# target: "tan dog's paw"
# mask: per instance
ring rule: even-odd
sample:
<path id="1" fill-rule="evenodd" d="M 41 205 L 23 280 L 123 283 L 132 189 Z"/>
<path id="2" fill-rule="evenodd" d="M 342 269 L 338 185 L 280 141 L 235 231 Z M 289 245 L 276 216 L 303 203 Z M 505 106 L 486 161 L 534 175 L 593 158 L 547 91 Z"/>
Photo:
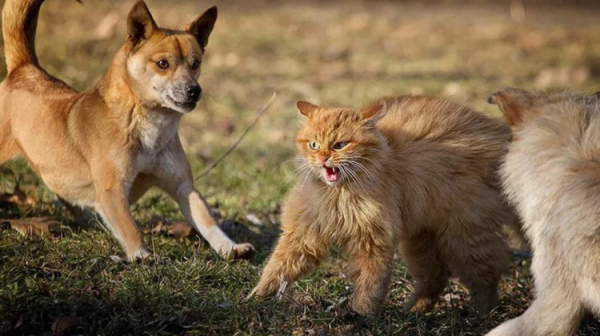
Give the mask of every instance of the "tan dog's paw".
<path id="1" fill-rule="evenodd" d="M 127 260 L 130 262 L 138 262 L 149 258 L 153 255 L 144 247 L 138 249 L 131 253 L 127 253 Z"/>
<path id="2" fill-rule="evenodd" d="M 230 258 L 235 259 L 249 259 L 254 255 L 255 251 L 254 246 L 249 243 L 240 243 L 242 244 L 237 244 L 232 248 L 232 252 L 231 253 Z"/>

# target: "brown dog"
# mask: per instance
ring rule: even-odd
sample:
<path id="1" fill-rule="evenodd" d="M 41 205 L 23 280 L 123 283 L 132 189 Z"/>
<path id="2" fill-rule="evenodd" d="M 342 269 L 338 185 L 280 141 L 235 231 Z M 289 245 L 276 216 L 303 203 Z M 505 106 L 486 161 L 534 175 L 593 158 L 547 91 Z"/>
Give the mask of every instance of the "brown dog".
<path id="1" fill-rule="evenodd" d="M 185 217 L 223 258 L 242 257 L 254 251 L 250 244 L 236 244 L 223 233 L 208 211 L 205 201 L 194 187 L 191 171 L 178 136 L 178 126 L 182 115 L 193 110 L 201 96 L 201 89 L 197 82 L 202 56 L 217 17 L 217 7 L 211 7 L 184 30 L 170 30 L 157 27 L 145 3 L 141 0 L 134 5 L 127 18 L 128 39 L 117 53 L 108 71 L 94 88 L 86 92 L 78 92 L 46 72 L 38 65 L 34 43 L 38 13 L 44 0 L 7 0 L 2 13 L 3 32 L 8 75 L 0 85 L 0 163 L 19 156 L 24 157 L 48 186 L 62 198 L 75 205 L 94 207 L 123 248 L 129 260 L 141 258 L 149 254 L 128 208 L 152 186 L 161 188 L 177 201 Z"/>

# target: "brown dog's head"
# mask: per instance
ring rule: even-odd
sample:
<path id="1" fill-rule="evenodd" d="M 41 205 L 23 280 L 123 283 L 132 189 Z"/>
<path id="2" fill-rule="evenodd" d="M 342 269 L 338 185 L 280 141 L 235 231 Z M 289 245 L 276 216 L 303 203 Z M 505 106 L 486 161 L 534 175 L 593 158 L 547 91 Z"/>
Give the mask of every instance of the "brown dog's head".
<path id="1" fill-rule="evenodd" d="M 519 127 L 521 125 L 537 115 L 541 114 L 541 107 L 547 103 L 547 97 L 516 88 L 507 88 L 505 89 L 497 90 L 492 93 L 488 99 L 489 103 L 498 105 L 503 114 L 503 118 L 511 128 Z"/>
<path id="2" fill-rule="evenodd" d="M 538 116 L 544 115 L 550 112 L 559 111 L 571 110 L 578 106 L 587 106 L 599 104 L 600 96 L 600 91 L 591 95 L 587 94 L 567 91 L 565 92 L 541 93 L 537 92 L 530 92 L 522 89 L 512 88 L 506 88 L 500 90 L 494 91 L 488 99 L 489 103 L 496 104 L 500 109 L 507 124 L 514 130 L 522 129 Z"/>
<path id="3" fill-rule="evenodd" d="M 217 8 L 213 6 L 195 20 L 184 30 L 172 30 L 159 28 L 152 17 L 144 1 L 138 1 L 130 11 L 127 21 L 129 55 L 127 59 L 127 71 L 132 81 L 132 85 L 138 96 L 146 106 L 162 106 L 182 113 L 186 113 L 194 109 L 202 94 L 201 88 L 197 81 L 200 75 L 200 67 L 203 54 L 217 17 Z"/>

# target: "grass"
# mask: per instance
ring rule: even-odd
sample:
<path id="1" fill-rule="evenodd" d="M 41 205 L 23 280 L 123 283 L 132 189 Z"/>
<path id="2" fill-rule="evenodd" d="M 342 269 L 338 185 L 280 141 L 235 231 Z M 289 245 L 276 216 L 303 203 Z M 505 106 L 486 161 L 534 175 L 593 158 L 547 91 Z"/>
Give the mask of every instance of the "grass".
<path id="1" fill-rule="evenodd" d="M 197 335 L 217 334 L 296 335 L 480 335 L 502 322 L 523 312 L 530 303 L 533 293 L 528 259 L 517 254 L 501 285 L 501 305 L 487 316 L 476 318 L 468 314 L 468 293 L 453 280 L 435 310 L 424 314 L 403 314 L 400 308 L 413 287 L 399 256 L 390 294 L 381 314 L 363 319 L 347 312 L 349 285 L 344 276 L 344 255 L 337 255 L 305 279 L 296 283 L 283 300 L 245 301 L 278 234 L 278 208 L 291 184 L 292 164 L 285 162 L 294 155 L 294 135 L 300 120 L 293 104 L 299 98 L 322 104 L 358 106 L 385 94 L 420 93 L 448 96 L 471 105 L 488 114 L 497 114 L 496 107 L 485 104 L 485 97 L 496 88 L 506 86 L 545 89 L 566 87 L 595 92 L 600 85 L 600 34 L 595 14 L 584 8 L 527 8 L 525 23 L 512 22 L 507 5 L 464 6 L 451 3 L 429 5 L 394 2 L 290 2 L 249 1 L 220 3 L 220 16 L 203 63 L 202 85 L 207 95 L 198 110 L 185 117 L 180 133 L 196 175 L 231 145 L 275 90 L 280 98 L 238 149 L 197 184 L 234 240 L 252 242 L 259 253 L 250 261 L 223 262 L 198 238 L 175 238 L 163 234 L 145 235 L 146 242 L 157 256 L 153 262 L 130 264 L 114 262 L 109 256 L 122 253 L 114 239 L 103 229 L 81 231 L 69 228 L 72 219 L 64 208 L 53 206 L 53 195 L 23 161 L 12 162 L 0 168 L 0 192 L 11 192 L 18 176 L 21 188 L 38 200 L 33 206 L 0 205 L 0 218 L 19 218 L 27 216 L 53 216 L 66 227 L 58 236 L 24 237 L 12 230 L 0 229 L 0 334 Z M 49 0 L 41 14 L 37 47 L 42 66 L 79 89 L 89 88 L 102 75 L 124 38 L 125 16 L 133 1 L 88 0 L 81 3 Z M 176 220 L 183 219 L 173 202 L 163 195 L 153 191 L 131 208 L 141 228 L 149 228 L 154 215 Z M 147 1 L 159 25 L 174 25 L 190 21 L 210 3 Z M 598 335 L 600 323 L 589 317 L 580 329 L 579 335 Z M 263 222 L 259 227 L 246 218 L 251 213 Z"/>

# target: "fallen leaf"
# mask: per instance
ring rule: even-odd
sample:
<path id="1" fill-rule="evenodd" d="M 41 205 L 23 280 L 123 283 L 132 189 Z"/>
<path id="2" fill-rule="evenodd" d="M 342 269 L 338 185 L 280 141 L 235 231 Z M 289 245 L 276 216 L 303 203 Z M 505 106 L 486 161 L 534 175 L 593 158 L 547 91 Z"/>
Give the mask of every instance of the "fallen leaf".
<path id="1" fill-rule="evenodd" d="M 118 263 L 123 262 L 126 260 L 121 257 L 117 255 L 110 255 L 109 257 L 112 261 Z"/>
<path id="2" fill-rule="evenodd" d="M 36 201 L 34 197 L 26 195 L 23 191 L 21 191 L 18 185 L 17 185 L 12 193 L 8 193 L 0 194 L 0 203 L 10 203 L 18 206 L 35 205 Z"/>
<path id="3" fill-rule="evenodd" d="M 23 325 L 23 315 L 18 315 L 14 313 L 6 313 L 1 315 L 0 316 L 0 334 L 8 334 L 6 335 L 18 334 L 16 330 Z"/>
<path id="4" fill-rule="evenodd" d="M 172 236 L 177 237 L 187 237 L 191 235 L 194 231 L 193 228 L 189 223 L 184 221 L 179 221 L 181 222 L 175 222 L 168 226 L 168 228 L 167 233 Z"/>
<path id="5" fill-rule="evenodd" d="M 246 219 L 252 223 L 257 226 L 263 226 L 263 224 L 261 220 L 254 214 L 248 214 L 244 217 L 246 217 Z"/>
<path id="6" fill-rule="evenodd" d="M 151 228 L 142 230 L 142 232 L 147 234 L 149 233 L 153 234 L 161 232 L 166 230 L 166 223 L 168 223 L 169 222 L 165 219 L 159 216 L 152 216 L 149 222 Z"/>
<path id="7" fill-rule="evenodd" d="M 75 317 L 63 317 L 61 318 L 57 318 L 52 325 L 52 329 L 53 335 L 57 336 L 61 336 L 71 329 L 81 324 L 79 318 Z"/>
<path id="8" fill-rule="evenodd" d="M 59 234 L 61 231 L 61 222 L 45 217 L 32 217 L 32 218 L 5 220 L 10 224 L 11 228 L 17 231 L 25 236 L 30 235 L 39 236 L 55 234 Z"/>
<path id="9" fill-rule="evenodd" d="M 152 234 L 159 233 L 163 230 L 165 226 L 162 222 L 158 222 L 155 226 L 149 229 L 144 229 L 142 232 L 147 234 L 150 233 Z"/>

